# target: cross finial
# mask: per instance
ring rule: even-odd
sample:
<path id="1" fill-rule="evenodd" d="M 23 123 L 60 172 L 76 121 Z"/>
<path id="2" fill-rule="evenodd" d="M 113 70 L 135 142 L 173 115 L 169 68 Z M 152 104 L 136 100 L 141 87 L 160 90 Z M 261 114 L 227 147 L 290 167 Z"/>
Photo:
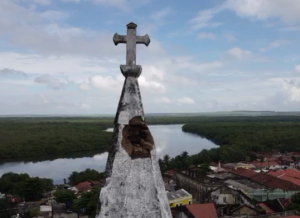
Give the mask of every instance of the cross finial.
<path id="1" fill-rule="evenodd" d="M 138 77 L 141 73 L 142 69 L 140 65 L 136 65 L 136 44 L 143 44 L 147 46 L 150 44 L 150 39 L 147 33 L 145 36 L 137 36 L 136 34 L 136 30 L 137 26 L 135 23 L 131 22 L 127 25 L 127 35 L 120 35 L 116 33 L 114 35 L 113 40 L 115 45 L 117 45 L 120 43 L 126 43 L 126 65 L 120 65 L 121 71 L 125 77 L 129 76 Z"/>

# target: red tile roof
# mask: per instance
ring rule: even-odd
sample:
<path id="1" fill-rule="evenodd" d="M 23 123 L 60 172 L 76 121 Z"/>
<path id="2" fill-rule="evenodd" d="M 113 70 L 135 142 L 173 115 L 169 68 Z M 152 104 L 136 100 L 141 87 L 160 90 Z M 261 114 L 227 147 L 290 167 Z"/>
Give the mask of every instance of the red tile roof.
<path id="1" fill-rule="evenodd" d="M 288 206 L 290 204 L 291 200 L 292 199 L 279 198 L 278 200 L 282 205 L 284 208 Z"/>
<path id="2" fill-rule="evenodd" d="M 101 184 L 100 181 L 88 181 L 93 185 L 100 185 Z"/>
<path id="3" fill-rule="evenodd" d="M 280 179 L 294 183 L 296 185 L 300 186 L 300 179 L 290 177 L 286 175 L 283 175 L 276 178 L 280 178 Z"/>
<path id="4" fill-rule="evenodd" d="M 257 168 L 266 168 L 266 167 L 278 165 L 279 164 L 275 161 L 267 161 L 263 162 L 258 161 L 254 162 L 251 162 L 251 164 L 252 164 Z"/>
<path id="5" fill-rule="evenodd" d="M 264 209 L 267 214 L 270 213 L 274 213 L 274 211 L 268 207 L 268 206 L 263 203 L 259 203 L 258 205 L 263 209 Z"/>
<path id="6" fill-rule="evenodd" d="M 185 205 L 185 206 L 188 210 L 194 217 L 195 218 L 218 218 L 218 217 L 214 204 L 210 203 L 208 204 L 199 204 Z"/>
<path id="7" fill-rule="evenodd" d="M 77 184 L 75 187 L 80 191 L 84 191 L 88 189 L 91 189 L 92 187 L 90 182 L 84 182 Z"/>
<path id="8" fill-rule="evenodd" d="M 283 180 L 289 181 L 299 186 L 300 186 L 300 171 L 293 169 L 288 169 L 284 170 L 282 170 L 275 172 L 273 171 L 269 171 L 268 174 L 269 175 L 279 178 Z"/>
<path id="9" fill-rule="evenodd" d="M 251 178 L 253 176 L 257 174 L 255 171 L 247 169 L 241 168 L 237 168 L 239 169 L 233 170 L 233 169 L 229 171 L 239 175 L 247 178 Z"/>
<path id="10" fill-rule="evenodd" d="M 293 191 L 300 190 L 300 186 L 293 183 L 289 181 L 284 180 L 273 176 L 262 173 L 258 173 L 250 178 L 252 180 L 259 183 L 264 184 L 270 187 L 284 190 L 285 191 Z"/>
<path id="11" fill-rule="evenodd" d="M 270 171 L 266 174 L 276 177 L 277 177 L 285 173 L 284 172 L 283 170 L 278 170 L 280 171 Z"/>
<path id="12" fill-rule="evenodd" d="M 164 173 L 165 174 L 172 175 L 173 176 L 176 171 L 174 170 L 169 170 Z"/>
<path id="13" fill-rule="evenodd" d="M 299 171 L 295 169 L 286 169 L 285 172 L 285 174 L 291 177 L 297 178 L 300 179 L 300 171 Z"/>
<path id="14" fill-rule="evenodd" d="M 300 216 L 298 215 L 293 215 L 291 216 L 286 216 L 281 218 L 300 218 Z"/>

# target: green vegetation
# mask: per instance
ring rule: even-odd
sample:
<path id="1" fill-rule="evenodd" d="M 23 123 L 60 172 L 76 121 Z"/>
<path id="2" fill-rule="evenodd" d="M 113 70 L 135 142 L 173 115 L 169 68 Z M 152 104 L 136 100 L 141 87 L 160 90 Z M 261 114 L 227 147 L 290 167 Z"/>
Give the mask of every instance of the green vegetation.
<path id="1" fill-rule="evenodd" d="M 0 159 L 8 158 L 29 157 L 47 155 L 54 155 L 63 154 L 81 151 L 98 150 L 101 152 L 107 151 L 111 137 L 111 133 L 102 130 L 107 128 L 107 124 L 95 123 L 86 123 L 78 122 L 74 123 L 62 122 L 5 122 L 1 121 L 0 124 Z"/>
<path id="2" fill-rule="evenodd" d="M 199 124 L 192 123 L 183 126 L 183 131 L 197 134 L 200 136 L 206 138 L 221 146 L 219 148 L 215 148 L 208 150 L 204 150 L 198 154 L 191 157 L 193 163 L 209 162 L 212 161 L 218 162 L 219 160 L 223 162 L 234 162 L 244 160 L 247 158 L 253 158 L 252 152 L 269 151 L 274 149 L 282 152 L 291 151 L 300 151 L 300 122 L 208 122 Z"/>
<path id="3" fill-rule="evenodd" d="M 70 204 L 74 203 L 73 202 L 76 198 L 75 194 L 72 190 L 64 189 L 59 189 L 55 191 L 53 195 L 54 195 L 56 202 L 61 203 Z"/>
<path id="4" fill-rule="evenodd" d="M 0 218 L 11 218 L 11 215 L 13 215 L 9 209 L 8 208 L 7 204 L 6 199 L 0 199 Z"/>
<path id="5" fill-rule="evenodd" d="M 297 193 L 293 195 L 292 195 L 290 204 L 287 206 L 285 210 L 287 211 L 290 210 L 295 210 L 300 211 L 300 192 L 298 193 Z"/>
<path id="6" fill-rule="evenodd" d="M 69 184 L 73 186 L 78 184 L 82 182 L 89 181 L 99 181 L 99 180 L 104 178 L 105 174 L 104 172 L 100 173 L 98 171 L 90 169 L 86 169 L 85 171 L 79 172 L 75 172 L 77 171 L 72 172 L 68 179 L 69 180 Z"/>
<path id="7" fill-rule="evenodd" d="M 39 178 L 38 177 L 30 178 L 28 174 L 27 174 L 6 173 L 1 176 L 0 181 L 0 192 L 13 195 L 14 196 L 18 196 L 23 198 L 27 201 L 32 201 L 39 200 L 41 199 L 44 192 L 52 191 L 53 187 L 53 182 L 51 179 Z"/>
<path id="8" fill-rule="evenodd" d="M 37 157 L 49 155 L 63 155 L 76 152 L 89 151 L 94 151 L 103 152 L 108 151 L 112 133 L 102 131 L 109 127 L 113 127 L 113 116 L 109 117 L 0 117 L 0 159 L 32 157 Z M 211 116 L 204 115 L 202 116 L 183 114 L 169 115 L 147 116 L 147 124 L 188 124 L 183 129 L 188 132 L 192 132 L 208 138 L 219 144 L 223 147 L 229 145 L 226 149 L 210 151 L 205 151 L 202 158 L 207 159 L 209 158 L 215 160 L 210 155 L 220 156 L 223 161 L 230 160 L 241 160 L 245 157 L 244 152 L 240 152 L 242 146 L 242 151 L 247 150 L 260 150 L 262 144 L 264 149 L 274 148 L 283 149 L 286 144 L 289 150 L 295 150 L 294 143 L 287 143 L 286 139 L 290 142 L 294 140 L 294 132 L 293 128 L 297 128 L 297 122 L 300 123 L 300 116 L 267 116 L 276 112 L 232 112 L 230 116 L 219 116 L 223 113 L 210 114 Z M 242 114 L 262 114 L 266 116 L 243 116 Z M 246 135 L 252 131 L 256 134 Z M 281 132 L 280 135 L 273 135 L 279 132 Z M 286 126 L 289 130 L 283 130 Z M 287 123 L 292 121 L 292 125 Z M 292 113 L 296 115 L 297 111 Z"/>
<path id="9" fill-rule="evenodd" d="M 85 214 L 89 215 L 91 217 L 95 217 L 97 209 L 98 201 L 99 201 L 100 187 L 93 187 L 90 192 L 86 192 L 81 194 L 80 198 L 79 198 L 75 200 L 74 201 L 73 207 L 78 211 L 84 208 L 85 210 Z"/>

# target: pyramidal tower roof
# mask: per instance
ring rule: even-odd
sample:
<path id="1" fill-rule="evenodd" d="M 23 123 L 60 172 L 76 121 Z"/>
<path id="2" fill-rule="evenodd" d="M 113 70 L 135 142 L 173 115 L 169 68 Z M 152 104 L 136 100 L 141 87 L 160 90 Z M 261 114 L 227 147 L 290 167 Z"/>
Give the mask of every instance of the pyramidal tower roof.
<path id="1" fill-rule="evenodd" d="M 136 64 L 136 44 L 140 44 L 149 45 L 150 39 L 148 35 L 142 36 L 136 36 L 136 29 L 137 25 L 130 22 L 127 26 L 127 35 L 119 35 L 116 33 L 113 38 L 115 45 L 122 43 L 126 43 L 126 65 L 121 65 L 120 68 L 125 80 L 118 107 L 114 123 L 115 125 L 110 149 L 106 167 L 106 177 L 105 186 L 101 189 L 100 196 L 100 211 L 96 217 L 101 218 L 139 218 L 143 217 L 152 218 L 172 218 L 166 193 L 159 166 L 156 157 L 156 153 L 154 140 L 148 128 L 145 120 L 140 90 L 138 83 L 138 78 L 142 71 L 142 67 Z"/>

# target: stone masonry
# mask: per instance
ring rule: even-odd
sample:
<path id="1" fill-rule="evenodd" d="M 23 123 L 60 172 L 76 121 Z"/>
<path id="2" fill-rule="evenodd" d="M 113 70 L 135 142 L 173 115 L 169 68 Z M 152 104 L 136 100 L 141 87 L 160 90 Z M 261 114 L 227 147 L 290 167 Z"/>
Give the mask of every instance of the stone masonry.
<path id="1" fill-rule="evenodd" d="M 121 71 L 125 78 L 125 80 L 116 115 L 114 131 L 108 158 L 106 168 L 106 182 L 100 193 L 100 211 L 96 217 L 99 218 L 171 218 L 171 214 L 160 170 L 156 156 L 155 143 L 146 123 L 143 108 L 138 82 L 138 78 L 142 71 L 142 67 L 136 64 L 136 44 L 142 44 L 149 45 L 150 39 L 148 35 L 142 36 L 136 36 L 136 29 L 137 25 L 130 22 L 127 26 L 127 35 L 121 35 L 115 34 L 113 39 L 115 44 L 122 43 L 127 43 L 126 56 L 126 65 L 120 65 Z"/>

